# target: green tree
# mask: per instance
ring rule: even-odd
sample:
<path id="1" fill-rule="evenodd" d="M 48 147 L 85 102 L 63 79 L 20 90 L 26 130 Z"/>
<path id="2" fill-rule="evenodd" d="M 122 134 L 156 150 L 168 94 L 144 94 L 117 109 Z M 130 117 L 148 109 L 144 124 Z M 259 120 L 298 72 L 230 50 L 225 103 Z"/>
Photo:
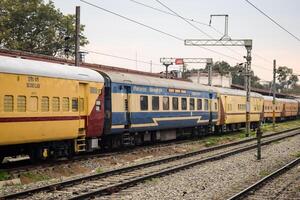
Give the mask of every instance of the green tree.
<path id="1" fill-rule="evenodd" d="M 224 75 L 231 71 L 231 67 L 227 62 L 223 61 L 219 62 L 219 61 L 213 64 L 213 71 L 216 72 L 217 72 L 223 76 Z"/>
<path id="2" fill-rule="evenodd" d="M 214 63 L 213 67 L 213 71 L 216 72 L 221 73 L 219 74 L 224 75 L 230 73 L 231 73 L 232 77 L 232 80 L 233 84 L 244 85 L 245 79 L 245 73 L 244 66 L 238 65 L 234 66 L 230 66 L 227 62 L 223 61 L 219 62 Z M 262 88 L 261 84 L 259 82 L 259 77 L 255 76 L 253 71 L 251 71 L 251 86 L 253 87 Z"/>
<path id="3" fill-rule="evenodd" d="M 285 66 L 280 66 L 277 70 L 277 79 L 279 82 L 279 88 L 283 90 L 286 89 L 293 89 L 296 85 L 299 80 L 297 76 L 293 74 L 293 70 L 292 69 Z"/>
<path id="4" fill-rule="evenodd" d="M 55 8 L 54 3 L 50 0 L 47 4 L 42 0 L 2 0 L 0 4 L 0 47 L 15 50 L 19 50 L 46 55 L 64 57 L 74 56 L 75 46 L 75 15 L 64 15 L 60 10 Z M 89 43 L 88 42 L 87 38 L 82 34 L 85 26 L 81 25 L 80 45 L 83 46 Z"/>
<path id="5" fill-rule="evenodd" d="M 231 73 L 232 79 L 232 83 L 235 84 L 240 85 L 244 85 L 245 79 L 245 71 L 244 66 L 239 65 L 233 66 L 229 66 L 231 65 L 224 61 L 220 61 L 222 62 L 217 62 L 213 64 L 213 72 L 217 72 L 223 76 L 229 73 Z M 259 83 L 260 79 L 259 77 L 255 76 L 254 72 L 252 70 L 251 73 L 251 86 L 254 87 L 259 88 L 263 88 L 263 86 Z M 188 74 L 190 72 L 194 72 L 198 71 L 202 72 L 206 72 L 208 71 L 208 67 L 206 65 L 205 69 L 199 69 L 201 70 L 195 69 L 188 70 Z"/>

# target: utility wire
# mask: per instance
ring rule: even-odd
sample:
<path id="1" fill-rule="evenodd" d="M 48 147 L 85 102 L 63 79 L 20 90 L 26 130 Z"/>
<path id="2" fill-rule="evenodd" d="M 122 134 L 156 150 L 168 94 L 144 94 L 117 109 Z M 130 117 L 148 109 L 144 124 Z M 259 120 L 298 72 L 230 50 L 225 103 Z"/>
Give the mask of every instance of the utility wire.
<path id="1" fill-rule="evenodd" d="M 279 27 L 290 35 L 297 40 L 300 41 L 300 38 L 295 35 L 289 31 L 281 25 L 268 15 L 252 3 L 248 0 L 244 0 L 253 7 L 262 14 L 270 20 Z"/>
<path id="2" fill-rule="evenodd" d="M 140 1 L 132 0 L 128 0 L 130 1 L 137 4 L 156 11 L 169 15 L 177 17 L 179 16 L 175 14 L 174 13 L 165 11 L 161 9 L 154 7 L 144 3 L 138 2 Z M 197 20 L 192 19 L 181 16 L 182 17 L 187 20 L 191 22 L 197 23 L 198 24 L 207 26 L 211 28 L 221 35 L 225 34 L 223 33 L 214 27 L 207 24 L 199 21 Z M 272 61 L 266 58 L 264 58 L 264 57 L 254 53 L 254 55 L 255 55 L 262 60 L 263 60 L 268 63 L 272 63 Z M 235 51 L 232 52 L 239 54 L 241 57 L 241 54 L 239 52 Z"/>
<path id="3" fill-rule="evenodd" d="M 180 18 L 190 25 L 191 26 L 197 30 L 211 39 L 213 39 L 213 37 L 202 30 L 198 27 L 193 24 L 185 18 L 183 17 L 173 10 L 160 1 L 158 0 L 154 0 L 165 8 L 169 10 L 171 12 L 176 16 Z"/>
<path id="4" fill-rule="evenodd" d="M 254 53 L 252 54 L 254 55 L 267 63 L 269 63 L 269 64 L 274 62 L 272 60 L 259 55 L 260 54 Z"/>
<path id="5" fill-rule="evenodd" d="M 142 26 L 152 30 L 160 33 L 164 35 L 166 35 L 175 39 L 179 41 L 183 41 L 185 40 L 181 38 L 169 33 L 162 31 L 158 29 L 142 23 L 133 19 L 127 17 L 109 10 L 101 7 L 92 3 L 89 2 L 85 0 L 79 0 L 82 2 L 86 4 L 96 8 L 114 15 L 124 19 L 126 20 Z M 222 56 L 229 58 L 238 62 L 242 62 L 242 61 L 232 56 L 230 56 L 220 52 L 207 48 L 199 46 L 197 47 L 199 47 L 206 50 Z M 252 64 L 254 66 L 256 66 L 261 69 L 265 69 L 267 70 L 272 71 L 271 69 L 267 69 L 263 67 Z"/>
<path id="6" fill-rule="evenodd" d="M 213 39 L 213 37 L 202 30 L 198 27 L 193 24 L 185 18 L 180 15 L 176 12 L 171 9 L 161 2 L 157 0 L 155 1 L 157 2 L 164 7 L 170 11 L 178 17 L 185 21 L 187 23 L 194 28 L 203 34 L 212 39 Z"/>
<path id="7" fill-rule="evenodd" d="M 169 33 L 162 31 L 158 29 L 145 24 L 135 20 L 122 15 L 104 8 L 89 2 L 85 0 L 79 0 L 82 2 L 96 8 L 114 15 L 124 19 L 128 21 L 132 22 L 147 28 L 160 33 L 166 35 L 182 42 L 184 42 L 184 39 L 181 38 Z M 222 53 L 208 48 L 203 47 L 199 47 L 201 48 L 214 53 L 217 54 L 221 55 L 225 57 L 227 57 L 236 61 L 241 62 L 240 60 L 232 56 L 227 55 Z"/>
<path id="8" fill-rule="evenodd" d="M 167 9 L 171 12 L 176 16 L 180 18 L 190 25 L 191 26 L 200 32 L 204 34 L 210 38 L 211 39 L 213 39 L 213 37 L 202 30 L 198 27 L 193 24 L 184 17 L 180 15 L 169 7 L 160 1 L 158 0 L 155 1 L 160 4 L 162 6 Z M 243 56 L 243 55 L 236 51 L 232 49 L 227 46 L 226 47 L 227 49 L 239 55 L 239 56 Z"/>
<path id="9" fill-rule="evenodd" d="M 131 61 L 142 63 L 147 64 L 151 64 L 151 61 L 137 60 L 131 58 L 119 56 L 114 55 L 110 54 L 97 51 L 90 50 L 86 49 L 81 49 L 84 51 L 89 52 L 87 53 L 92 53 L 105 56 L 111 57 L 115 58 L 120 59 Z M 161 64 L 153 63 L 152 61 L 152 65 L 158 66 L 162 66 Z"/>
<path id="10" fill-rule="evenodd" d="M 159 0 L 154 0 L 164 7 L 173 13 L 175 14 L 173 15 L 175 15 L 182 19 L 193 27 L 198 30 L 202 32 L 204 32 L 201 29 L 199 30 L 199 28 L 188 21 L 183 17 L 170 8 Z M 273 70 L 264 67 L 255 65 L 256 64 L 252 64 L 252 65 L 257 67 L 261 69 L 265 69 L 266 70 L 271 71 Z M 234 51 L 234 50 L 227 47 L 227 49 L 231 50 L 236 53 L 242 56 L 239 52 Z M 257 57 L 260 57 L 265 60 L 268 60 L 260 56 Z M 209 34 L 208 36 L 211 38 L 212 38 Z"/>
<path id="11" fill-rule="evenodd" d="M 119 14 L 115 12 L 109 10 L 99 6 L 91 3 L 84 0 L 79 0 L 82 2 L 96 8 L 104 11 L 119 17 L 132 22 L 147 28 L 160 33 L 176 39 L 179 40 L 183 40 L 183 39 L 168 33 L 155 28 L 142 23 L 135 20 Z"/>
<path id="12" fill-rule="evenodd" d="M 128 0 L 132 2 L 140 5 L 162 13 L 173 16 L 177 17 L 178 16 L 170 12 L 165 11 L 155 7 L 148 5 L 144 3 L 138 2 L 140 1 L 132 0 Z M 202 25 L 204 25 L 211 28 L 216 32 L 220 34 L 224 34 L 223 33 L 214 27 L 209 25 L 209 24 L 204 23 L 190 18 L 185 18 L 186 20 Z"/>

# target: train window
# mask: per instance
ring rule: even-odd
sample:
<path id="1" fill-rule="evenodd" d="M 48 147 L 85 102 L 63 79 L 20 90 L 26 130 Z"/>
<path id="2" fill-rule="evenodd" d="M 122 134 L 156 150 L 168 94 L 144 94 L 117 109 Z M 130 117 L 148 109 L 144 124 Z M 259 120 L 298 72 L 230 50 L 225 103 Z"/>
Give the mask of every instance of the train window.
<path id="1" fill-rule="evenodd" d="M 28 105 L 28 111 L 35 112 L 39 111 L 38 110 L 38 97 L 36 96 L 32 96 L 29 98 Z"/>
<path id="2" fill-rule="evenodd" d="M 79 98 L 79 111 L 82 112 L 84 111 L 84 98 Z"/>
<path id="3" fill-rule="evenodd" d="M 76 97 L 72 98 L 72 111 L 74 112 L 78 112 L 78 98 L 74 98 Z"/>
<path id="4" fill-rule="evenodd" d="M 14 97 L 11 95 L 5 95 L 4 98 L 4 112 L 13 112 L 14 108 Z"/>
<path id="5" fill-rule="evenodd" d="M 69 98 L 67 97 L 63 97 L 62 102 L 62 110 L 68 112 L 69 110 Z"/>
<path id="6" fill-rule="evenodd" d="M 194 98 L 190 98 L 190 110 L 195 110 L 195 99 Z"/>
<path id="7" fill-rule="evenodd" d="M 53 97 L 52 100 L 52 111 L 56 112 L 60 111 L 60 104 L 59 97 Z"/>
<path id="8" fill-rule="evenodd" d="M 208 99 L 205 99 L 204 104 L 204 109 L 207 110 L 208 110 L 209 106 L 208 103 Z"/>
<path id="9" fill-rule="evenodd" d="M 181 101 L 181 109 L 183 110 L 187 110 L 187 99 L 186 98 L 182 98 Z"/>
<path id="10" fill-rule="evenodd" d="M 152 110 L 159 110 L 159 97 L 157 96 L 152 96 Z"/>
<path id="11" fill-rule="evenodd" d="M 231 111 L 232 109 L 232 105 L 230 104 L 228 104 L 228 111 Z"/>
<path id="12" fill-rule="evenodd" d="M 148 110 L 148 96 L 140 96 L 140 109 L 143 110 Z"/>
<path id="13" fill-rule="evenodd" d="M 173 110 L 178 110 L 178 98 L 177 97 L 174 97 L 172 98 Z"/>
<path id="14" fill-rule="evenodd" d="M 49 97 L 42 97 L 41 102 L 41 111 L 44 112 L 48 112 L 49 110 Z"/>
<path id="15" fill-rule="evenodd" d="M 17 111 L 20 112 L 26 112 L 26 96 L 18 96 L 17 101 Z"/>
<path id="16" fill-rule="evenodd" d="M 202 110 L 202 99 L 197 99 L 197 110 Z"/>
<path id="17" fill-rule="evenodd" d="M 169 110 L 169 97 L 163 97 L 163 110 Z"/>

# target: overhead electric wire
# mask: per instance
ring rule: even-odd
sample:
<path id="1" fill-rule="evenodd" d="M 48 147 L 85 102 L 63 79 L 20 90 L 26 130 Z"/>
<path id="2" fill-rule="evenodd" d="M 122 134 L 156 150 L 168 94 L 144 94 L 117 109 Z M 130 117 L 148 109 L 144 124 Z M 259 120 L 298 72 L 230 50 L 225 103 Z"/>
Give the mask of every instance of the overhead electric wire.
<path id="1" fill-rule="evenodd" d="M 269 59 L 259 55 L 260 54 L 254 53 L 253 53 L 255 56 L 268 63 L 272 63 L 273 61 Z"/>
<path id="2" fill-rule="evenodd" d="M 140 5 L 162 13 L 173 16 L 178 17 L 178 16 L 170 12 L 165 11 L 155 7 L 140 2 L 135 0 L 128 0 L 132 2 Z M 216 32 L 220 34 L 224 34 L 223 33 L 214 27 L 209 25 L 209 24 L 204 23 L 190 18 L 187 18 L 185 17 L 186 20 L 199 24 L 207 26 L 212 29 Z"/>
<path id="3" fill-rule="evenodd" d="M 154 0 L 157 2 L 161 5 L 167 9 L 175 15 L 182 19 L 187 23 L 193 27 L 201 32 L 204 32 L 200 29 L 198 29 L 200 28 L 196 26 L 191 23 L 192 22 L 187 21 L 185 17 L 183 17 L 169 7 L 163 3 L 159 0 Z M 258 67 L 261 69 L 265 69 L 266 70 L 271 71 L 273 70 L 264 67 L 253 64 L 252 64 L 253 66 Z M 227 47 L 227 49 L 228 49 L 234 52 L 235 53 L 240 54 L 238 55 L 243 56 L 238 52 L 234 51 L 234 50 Z M 207 34 L 211 39 L 213 37 Z M 264 60 L 268 60 L 266 59 L 262 57 Z M 261 57 L 260 55 L 259 57 Z"/>
<path id="4" fill-rule="evenodd" d="M 182 19 L 183 20 L 195 29 L 209 37 L 211 39 L 213 39 L 213 37 L 202 30 L 198 27 L 193 24 L 184 17 L 180 15 L 169 7 L 160 1 L 158 0 L 154 0 L 162 6 L 167 9 L 171 12 L 176 16 Z M 227 46 L 225 46 L 226 48 L 235 53 L 241 56 L 243 55 L 238 52 L 232 49 Z"/>
<path id="5" fill-rule="evenodd" d="M 184 17 L 183 17 L 173 10 L 160 1 L 158 0 L 154 0 L 165 8 L 169 10 L 171 12 L 176 16 L 180 18 L 190 25 L 191 26 L 203 34 L 212 39 L 213 39 L 213 37 L 202 30 L 198 27 L 193 24 Z"/>
<path id="6" fill-rule="evenodd" d="M 173 16 L 178 17 L 177 15 L 170 12 L 165 11 L 161 9 L 154 7 L 144 3 L 138 2 L 140 1 L 132 0 L 128 0 L 139 5 L 149 8 L 153 10 L 155 10 L 162 13 Z M 216 32 L 221 35 L 225 34 L 223 33 L 213 26 L 210 25 L 199 21 L 194 19 L 192 19 L 185 17 L 181 16 L 185 19 L 191 22 L 196 23 L 198 24 L 207 26 L 211 28 Z M 254 55 L 255 55 L 266 62 L 271 62 L 269 63 L 273 62 L 268 59 L 264 57 L 254 53 Z"/>
<path id="7" fill-rule="evenodd" d="M 138 60 L 126 57 L 113 55 L 111 54 L 101 52 L 97 51 L 90 50 L 86 49 L 81 49 L 84 51 L 89 52 L 87 53 L 92 53 L 101 55 L 115 58 L 120 59 L 131 61 L 138 62 L 138 63 L 151 64 L 157 66 L 163 66 L 160 64 L 154 63 L 150 61 Z"/>
<path id="8" fill-rule="evenodd" d="M 184 42 L 184 39 L 181 38 L 174 35 L 150 26 L 133 19 L 127 17 L 117 13 L 104 8 L 89 2 L 85 0 L 79 0 L 82 2 L 96 8 L 114 15 L 124 19 L 128 21 L 132 22 L 147 28 L 160 33 L 168 36 L 180 41 Z M 240 62 L 240 60 L 236 58 L 222 53 L 208 48 L 203 47 L 199 47 L 201 48 L 214 53 L 217 54 L 222 55 L 222 56 L 230 58 L 239 62 Z"/>
<path id="9" fill-rule="evenodd" d="M 135 20 L 119 14 L 115 12 L 109 10 L 94 4 L 84 0 L 79 0 L 82 2 L 96 8 L 109 13 L 119 17 L 127 20 L 142 26 L 152 30 L 168 36 L 174 38 L 178 40 L 183 40 L 183 39 L 168 33 L 155 28 L 147 25 L 143 23 L 139 22 Z"/>
<path id="10" fill-rule="evenodd" d="M 297 40 L 300 41 L 300 38 L 295 35 L 281 25 L 267 14 L 256 6 L 251 2 L 248 0 L 244 0 L 253 7 L 262 14 L 275 24 L 290 35 L 291 36 Z"/>
<path id="11" fill-rule="evenodd" d="M 89 2 L 85 0 L 79 0 L 82 2 L 86 4 L 101 10 L 107 12 L 111 14 L 119 17 L 131 22 L 147 28 L 160 33 L 164 35 L 166 35 L 180 41 L 184 42 L 184 39 L 181 38 L 174 35 L 158 29 L 145 24 L 138 21 L 122 15 L 104 8 Z M 198 47 L 214 53 L 231 59 L 239 62 L 243 62 L 242 61 L 232 56 L 230 56 L 220 52 L 207 48 L 199 46 Z M 269 71 L 271 71 L 271 69 L 267 69 L 266 68 L 252 64 L 252 65 L 262 69 L 265 69 Z"/>

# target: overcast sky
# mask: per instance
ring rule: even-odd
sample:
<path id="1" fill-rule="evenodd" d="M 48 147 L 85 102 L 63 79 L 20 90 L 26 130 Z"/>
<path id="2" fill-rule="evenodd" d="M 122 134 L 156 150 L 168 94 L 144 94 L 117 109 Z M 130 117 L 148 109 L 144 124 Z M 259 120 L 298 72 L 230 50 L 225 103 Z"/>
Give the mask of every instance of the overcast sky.
<path id="1" fill-rule="evenodd" d="M 190 57 L 211 58 L 215 61 L 224 61 L 234 64 L 244 61 L 243 57 L 247 51 L 242 47 L 210 47 L 208 48 L 229 56 L 220 55 L 197 47 L 185 46 L 183 42 L 133 23 L 86 4 L 78 0 L 54 0 L 55 6 L 65 13 L 74 13 L 76 4 L 81 6 L 81 23 L 85 25 L 85 33 L 90 43 L 83 49 L 101 53 L 99 54 L 89 52 L 85 61 L 90 62 L 146 71 L 150 71 L 150 64 L 124 60 L 109 56 L 99 55 L 107 54 L 139 60 L 153 63 L 153 72 L 158 72 L 164 69 L 159 63 L 159 57 Z M 182 16 L 196 20 L 203 23 L 208 24 L 210 14 L 229 14 L 229 36 L 233 39 L 242 39 L 246 38 L 253 39 L 253 63 L 252 68 L 262 80 L 272 80 L 272 60 L 276 58 L 278 65 L 292 67 L 296 73 L 300 74 L 300 42 L 282 30 L 243 0 L 160 0 L 166 5 Z M 178 17 L 170 16 L 142 6 L 129 0 L 86 0 L 86 1 L 140 22 L 183 39 L 207 39 L 208 36 L 197 30 Z M 249 0 L 264 11 L 293 34 L 300 38 L 300 0 Z M 215 30 L 205 25 L 193 23 L 200 29 L 214 38 L 219 39 L 222 35 Z M 222 33 L 224 30 L 224 18 L 214 18 L 211 25 Z M 163 10 L 168 11 L 154 0 L 135 0 L 137 1 Z"/>

